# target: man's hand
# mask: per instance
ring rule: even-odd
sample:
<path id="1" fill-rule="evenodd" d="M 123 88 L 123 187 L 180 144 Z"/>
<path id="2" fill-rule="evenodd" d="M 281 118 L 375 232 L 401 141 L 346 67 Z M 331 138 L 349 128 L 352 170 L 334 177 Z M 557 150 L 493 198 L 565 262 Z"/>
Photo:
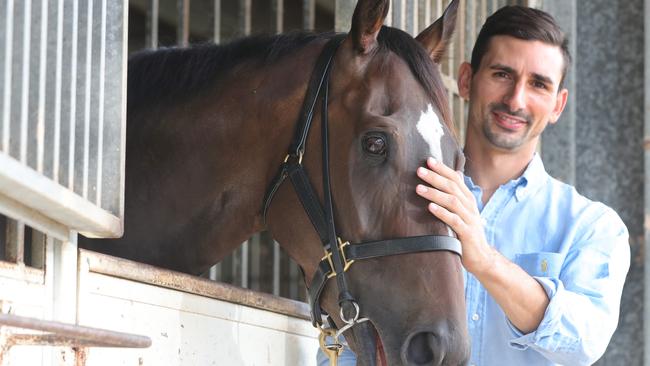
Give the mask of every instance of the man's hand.
<path id="1" fill-rule="evenodd" d="M 430 158 L 427 163 L 429 169 L 420 167 L 417 172 L 418 176 L 429 185 L 418 185 L 416 189 L 418 194 L 432 202 L 427 206 L 431 212 L 455 231 L 461 243 L 463 251 L 462 259 L 465 269 L 476 277 L 501 307 L 514 326 L 525 334 L 537 329 L 544 315 L 549 300 L 545 291 L 537 281 L 522 269 L 504 257 L 487 243 L 483 228 L 483 221 L 479 214 L 475 199 L 465 184 L 461 174 Z"/>
<path id="2" fill-rule="evenodd" d="M 453 170 L 442 163 L 435 161 L 432 157 L 427 160 L 428 169 L 421 167 L 417 170 L 417 175 L 429 185 L 419 184 L 415 190 L 419 195 L 432 202 L 427 206 L 430 212 L 452 228 L 456 233 L 462 245 L 463 253 L 462 259 L 464 267 L 471 273 L 476 274 L 488 269 L 493 258 L 493 252 L 486 241 L 483 226 L 483 221 L 479 213 L 474 197 L 465 184 L 461 173 Z"/>

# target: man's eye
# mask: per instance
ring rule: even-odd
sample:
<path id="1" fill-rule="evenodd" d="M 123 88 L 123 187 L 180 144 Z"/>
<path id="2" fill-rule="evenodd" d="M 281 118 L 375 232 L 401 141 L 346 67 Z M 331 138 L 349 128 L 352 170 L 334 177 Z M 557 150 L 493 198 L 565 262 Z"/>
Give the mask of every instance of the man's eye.
<path id="1" fill-rule="evenodd" d="M 507 73 L 503 72 L 497 72 L 493 75 L 499 78 L 507 78 L 510 76 Z"/>
<path id="2" fill-rule="evenodd" d="M 544 89 L 544 90 L 548 89 L 547 85 L 545 83 L 536 81 L 536 82 L 533 83 L 533 85 L 535 88 Z"/>

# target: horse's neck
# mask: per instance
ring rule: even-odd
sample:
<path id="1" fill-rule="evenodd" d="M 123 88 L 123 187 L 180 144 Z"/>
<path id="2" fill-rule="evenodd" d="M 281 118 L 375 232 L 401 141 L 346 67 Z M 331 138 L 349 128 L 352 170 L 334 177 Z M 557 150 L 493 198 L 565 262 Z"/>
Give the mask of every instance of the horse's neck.
<path id="1" fill-rule="evenodd" d="M 164 113 L 150 115 L 139 113 L 143 118 L 158 119 L 152 122 L 162 124 L 163 144 L 151 148 L 157 143 L 153 137 L 148 137 L 148 145 L 138 141 L 129 141 L 129 156 L 127 163 L 126 245 L 137 246 L 145 245 L 154 249 L 131 255 L 135 259 L 188 272 L 205 269 L 220 259 L 253 234 L 263 229 L 260 212 L 265 190 L 286 153 L 303 98 L 310 70 L 304 70 L 303 60 L 293 58 L 258 70 L 243 68 L 236 74 L 222 80 L 217 91 L 204 94 L 184 104 L 166 108 Z M 155 156 L 160 156 L 160 161 L 155 161 Z"/>

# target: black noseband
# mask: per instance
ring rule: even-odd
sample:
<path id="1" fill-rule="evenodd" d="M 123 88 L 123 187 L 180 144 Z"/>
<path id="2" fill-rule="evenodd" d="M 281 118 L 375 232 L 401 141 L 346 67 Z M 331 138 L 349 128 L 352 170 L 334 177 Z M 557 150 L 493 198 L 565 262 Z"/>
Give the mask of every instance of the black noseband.
<path id="1" fill-rule="evenodd" d="M 339 306 L 348 315 L 351 308 L 356 312 L 355 321 L 359 314 L 359 306 L 349 292 L 345 272 L 353 261 L 400 254 L 435 251 L 449 251 L 462 256 L 460 243 L 455 237 L 433 235 L 382 240 L 350 244 L 339 239 L 334 222 L 329 166 L 328 119 L 328 86 L 332 60 L 345 35 L 341 34 L 334 37 L 326 44 L 318 59 L 310 80 L 301 111 L 295 134 L 286 159 L 282 164 L 278 173 L 268 189 L 263 203 L 263 214 L 264 220 L 274 195 L 284 180 L 289 178 L 309 218 L 320 238 L 326 254 L 321 261 L 309 287 L 309 295 L 312 323 L 317 327 L 323 325 L 322 312 L 319 300 L 328 278 L 336 277 L 339 293 Z M 324 201 L 322 206 L 302 165 L 302 160 L 305 150 L 305 143 L 313 118 L 313 112 L 320 96 L 322 105 L 322 165 Z M 351 326 L 355 323 L 347 322 Z"/>

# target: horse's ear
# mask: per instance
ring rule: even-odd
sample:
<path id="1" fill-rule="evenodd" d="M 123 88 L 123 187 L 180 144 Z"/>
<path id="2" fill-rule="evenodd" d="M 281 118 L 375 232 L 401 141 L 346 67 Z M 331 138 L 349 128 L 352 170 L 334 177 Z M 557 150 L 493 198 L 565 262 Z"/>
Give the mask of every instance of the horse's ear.
<path id="1" fill-rule="evenodd" d="M 350 36 L 357 51 L 363 54 L 368 53 L 377 46 L 377 36 L 387 15 L 389 7 L 389 0 L 359 0 L 357 4 L 353 15 Z"/>
<path id="2" fill-rule="evenodd" d="M 451 39 L 455 28 L 459 0 L 453 0 L 444 11 L 443 15 L 427 28 L 420 33 L 416 38 L 428 52 L 431 58 L 435 63 L 439 63 L 446 50 Z"/>

